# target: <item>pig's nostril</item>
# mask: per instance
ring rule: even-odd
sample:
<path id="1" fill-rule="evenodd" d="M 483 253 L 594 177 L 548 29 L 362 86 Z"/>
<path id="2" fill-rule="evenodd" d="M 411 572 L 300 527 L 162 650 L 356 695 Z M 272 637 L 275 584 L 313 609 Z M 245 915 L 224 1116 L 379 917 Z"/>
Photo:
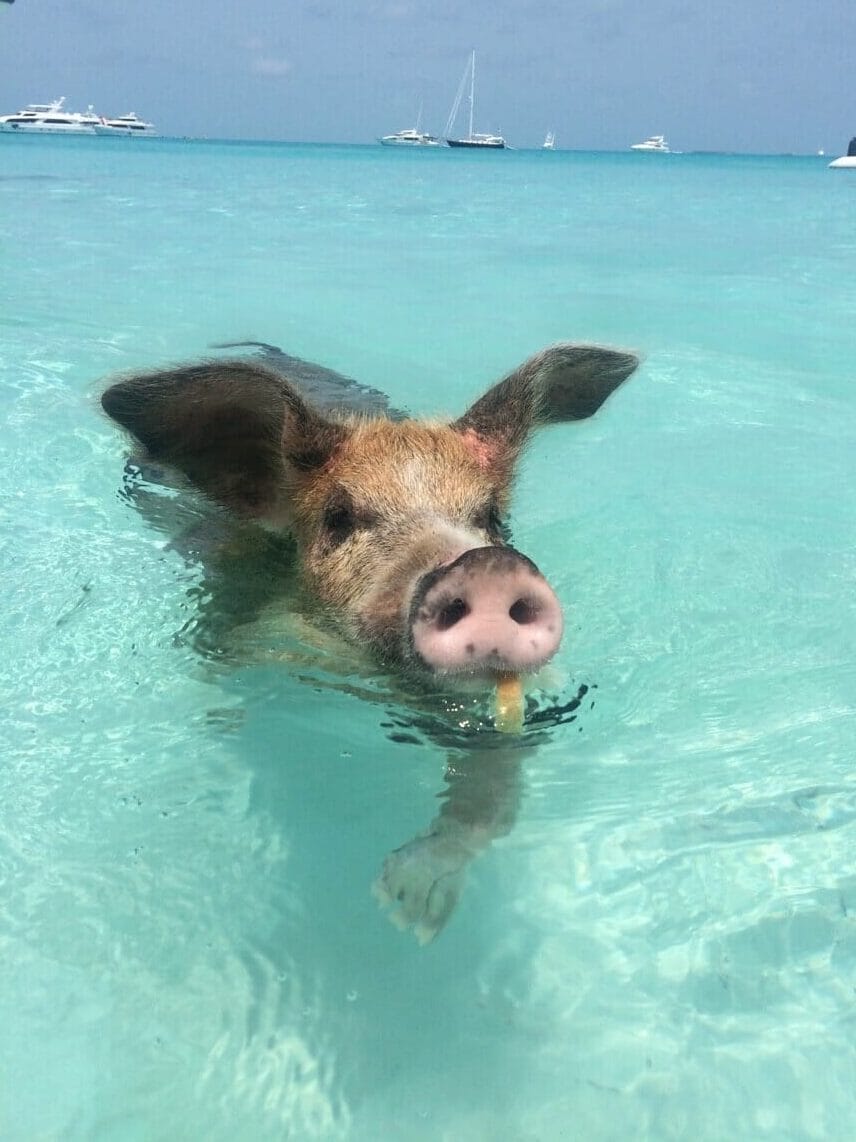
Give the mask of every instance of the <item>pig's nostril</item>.
<path id="1" fill-rule="evenodd" d="M 538 616 L 538 610 L 532 599 L 524 598 L 520 598 L 513 603 L 509 610 L 509 616 L 513 621 L 519 625 L 525 625 L 530 624 L 536 620 Z"/>
<path id="2" fill-rule="evenodd" d="M 441 631 L 449 630 L 469 614 L 470 609 L 467 603 L 460 597 L 456 597 L 443 605 L 437 613 L 436 622 L 436 628 Z"/>

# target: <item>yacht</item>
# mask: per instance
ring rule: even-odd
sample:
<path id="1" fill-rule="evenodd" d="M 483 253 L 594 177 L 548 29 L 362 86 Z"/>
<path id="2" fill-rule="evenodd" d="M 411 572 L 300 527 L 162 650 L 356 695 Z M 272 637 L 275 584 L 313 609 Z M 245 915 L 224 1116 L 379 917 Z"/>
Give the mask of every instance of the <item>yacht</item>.
<path id="1" fill-rule="evenodd" d="M 115 118 L 101 118 L 94 126 L 95 133 L 99 135 L 118 136 L 152 137 L 158 135 L 153 123 L 142 121 L 135 113 L 131 112 L 126 115 Z"/>
<path id="2" fill-rule="evenodd" d="M 0 117 L 0 132 L 46 134 L 95 134 L 95 126 L 100 120 L 90 105 L 86 113 L 64 111 L 64 97 L 47 104 L 30 104 L 15 114 Z"/>
<path id="3" fill-rule="evenodd" d="M 436 147 L 442 145 L 441 140 L 435 136 L 422 131 L 422 117 L 423 107 L 421 98 L 418 103 L 415 126 L 392 134 L 381 137 L 378 141 L 385 146 L 416 147 L 421 146 Z"/>
<path id="4" fill-rule="evenodd" d="M 440 140 L 435 136 L 422 132 L 416 128 L 409 128 L 381 137 L 378 142 L 385 146 L 404 146 L 408 147 L 421 146 L 429 146 L 434 147 L 442 145 Z"/>
<path id="5" fill-rule="evenodd" d="M 545 139 L 542 145 L 542 149 L 547 150 L 556 150 L 556 142 L 555 133 L 552 131 L 548 131 L 545 137 Z"/>
<path id="6" fill-rule="evenodd" d="M 474 133 L 473 128 L 475 66 L 475 52 L 474 50 L 462 76 L 456 98 L 449 116 L 444 133 L 448 146 L 455 148 L 494 149 L 504 149 L 507 145 L 504 138 L 500 135 L 481 133 Z M 469 132 L 465 138 L 451 138 L 450 134 L 455 122 L 468 76 L 469 78 Z"/>
<path id="7" fill-rule="evenodd" d="M 666 142 L 664 135 L 653 135 L 642 142 L 631 145 L 631 149 L 637 151 L 666 153 L 670 153 L 670 148 Z"/>
<path id="8" fill-rule="evenodd" d="M 833 169 L 856 169 L 856 136 L 850 140 L 846 155 L 840 157 L 832 161 L 828 166 Z"/>

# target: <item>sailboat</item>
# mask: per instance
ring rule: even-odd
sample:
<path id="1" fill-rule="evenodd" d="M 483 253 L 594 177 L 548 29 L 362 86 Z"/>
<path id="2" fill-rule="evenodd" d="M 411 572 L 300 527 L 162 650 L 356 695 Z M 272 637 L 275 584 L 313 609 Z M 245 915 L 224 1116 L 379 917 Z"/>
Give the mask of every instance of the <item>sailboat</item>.
<path id="1" fill-rule="evenodd" d="M 461 79 L 456 97 L 444 131 L 447 144 L 451 147 L 460 148 L 489 149 L 502 149 L 506 147 L 505 139 L 499 135 L 477 133 L 473 131 L 475 65 L 475 51 L 473 51 Z M 457 115 L 468 77 L 469 77 L 469 131 L 466 138 L 452 138 L 451 134 Z"/>
<path id="2" fill-rule="evenodd" d="M 549 130 L 546 134 L 545 139 L 542 145 L 542 149 L 547 150 L 556 150 L 556 144 L 555 133 Z"/>

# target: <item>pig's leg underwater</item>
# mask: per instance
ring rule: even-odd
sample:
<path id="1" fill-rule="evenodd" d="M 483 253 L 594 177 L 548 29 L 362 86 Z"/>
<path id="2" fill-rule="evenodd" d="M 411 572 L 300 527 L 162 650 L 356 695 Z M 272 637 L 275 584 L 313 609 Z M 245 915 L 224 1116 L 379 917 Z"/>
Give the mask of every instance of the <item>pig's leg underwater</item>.
<path id="1" fill-rule="evenodd" d="M 398 928 L 411 928 L 420 944 L 425 944 L 434 939 L 447 923 L 461 896 L 470 863 L 490 846 L 493 840 L 509 833 L 514 826 L 521 794 L 523 760 L 534 752 L 534 746 L 510 745 L 506 747 L 455 751 L 448 759 L 441 809 L 427 829 L 388 855 L 372 891 L 383 907 L 390 907 L 389 918 Z"/>

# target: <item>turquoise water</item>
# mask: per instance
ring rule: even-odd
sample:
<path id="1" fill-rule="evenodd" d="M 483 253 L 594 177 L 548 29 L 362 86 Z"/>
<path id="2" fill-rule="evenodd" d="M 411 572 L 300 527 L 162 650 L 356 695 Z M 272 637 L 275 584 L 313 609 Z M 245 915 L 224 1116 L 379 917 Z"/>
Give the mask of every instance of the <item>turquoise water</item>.
<path id="1" fill-rule="evenodd" d="M 856 552 L 856 278 L 856 179 L 816 159 L 646 155 L 407 153 L 365 148 L 3 138 L 0 148 L 0 383 L 3 478 L 3 744 L 0 768 L 0 1132 L 5 1140 L 354 1139 L 450 1140 L 851 1138 L 856 1117 Z M 567 609 L 563 697 L 589 687 L 574 717 L 529 740 L 516 825 L 472 865 L 465 893 L 445 932 L 426 948 L 388 923 L 369 891 L 386 854 L 429 825 L 444 789 L 445 749 L 414 728 L 408 708 L 343 692 L 334 679 L 251 657 L 212 665 L 187 635 L 199 618 L 201 578 L 121 494 L 124 443 L 96 409 L 102 379 L 116 371 L 206 356 L 215 342 L 258 338 L 376 386 L 416 413 L 454 413 L 529 354 L 556 339 L 595 340 L 640 350 L 645 365 L 592 421 L 542 432 L 526 455 L 513 512 L 514 541 L 546 570 Z"/>

